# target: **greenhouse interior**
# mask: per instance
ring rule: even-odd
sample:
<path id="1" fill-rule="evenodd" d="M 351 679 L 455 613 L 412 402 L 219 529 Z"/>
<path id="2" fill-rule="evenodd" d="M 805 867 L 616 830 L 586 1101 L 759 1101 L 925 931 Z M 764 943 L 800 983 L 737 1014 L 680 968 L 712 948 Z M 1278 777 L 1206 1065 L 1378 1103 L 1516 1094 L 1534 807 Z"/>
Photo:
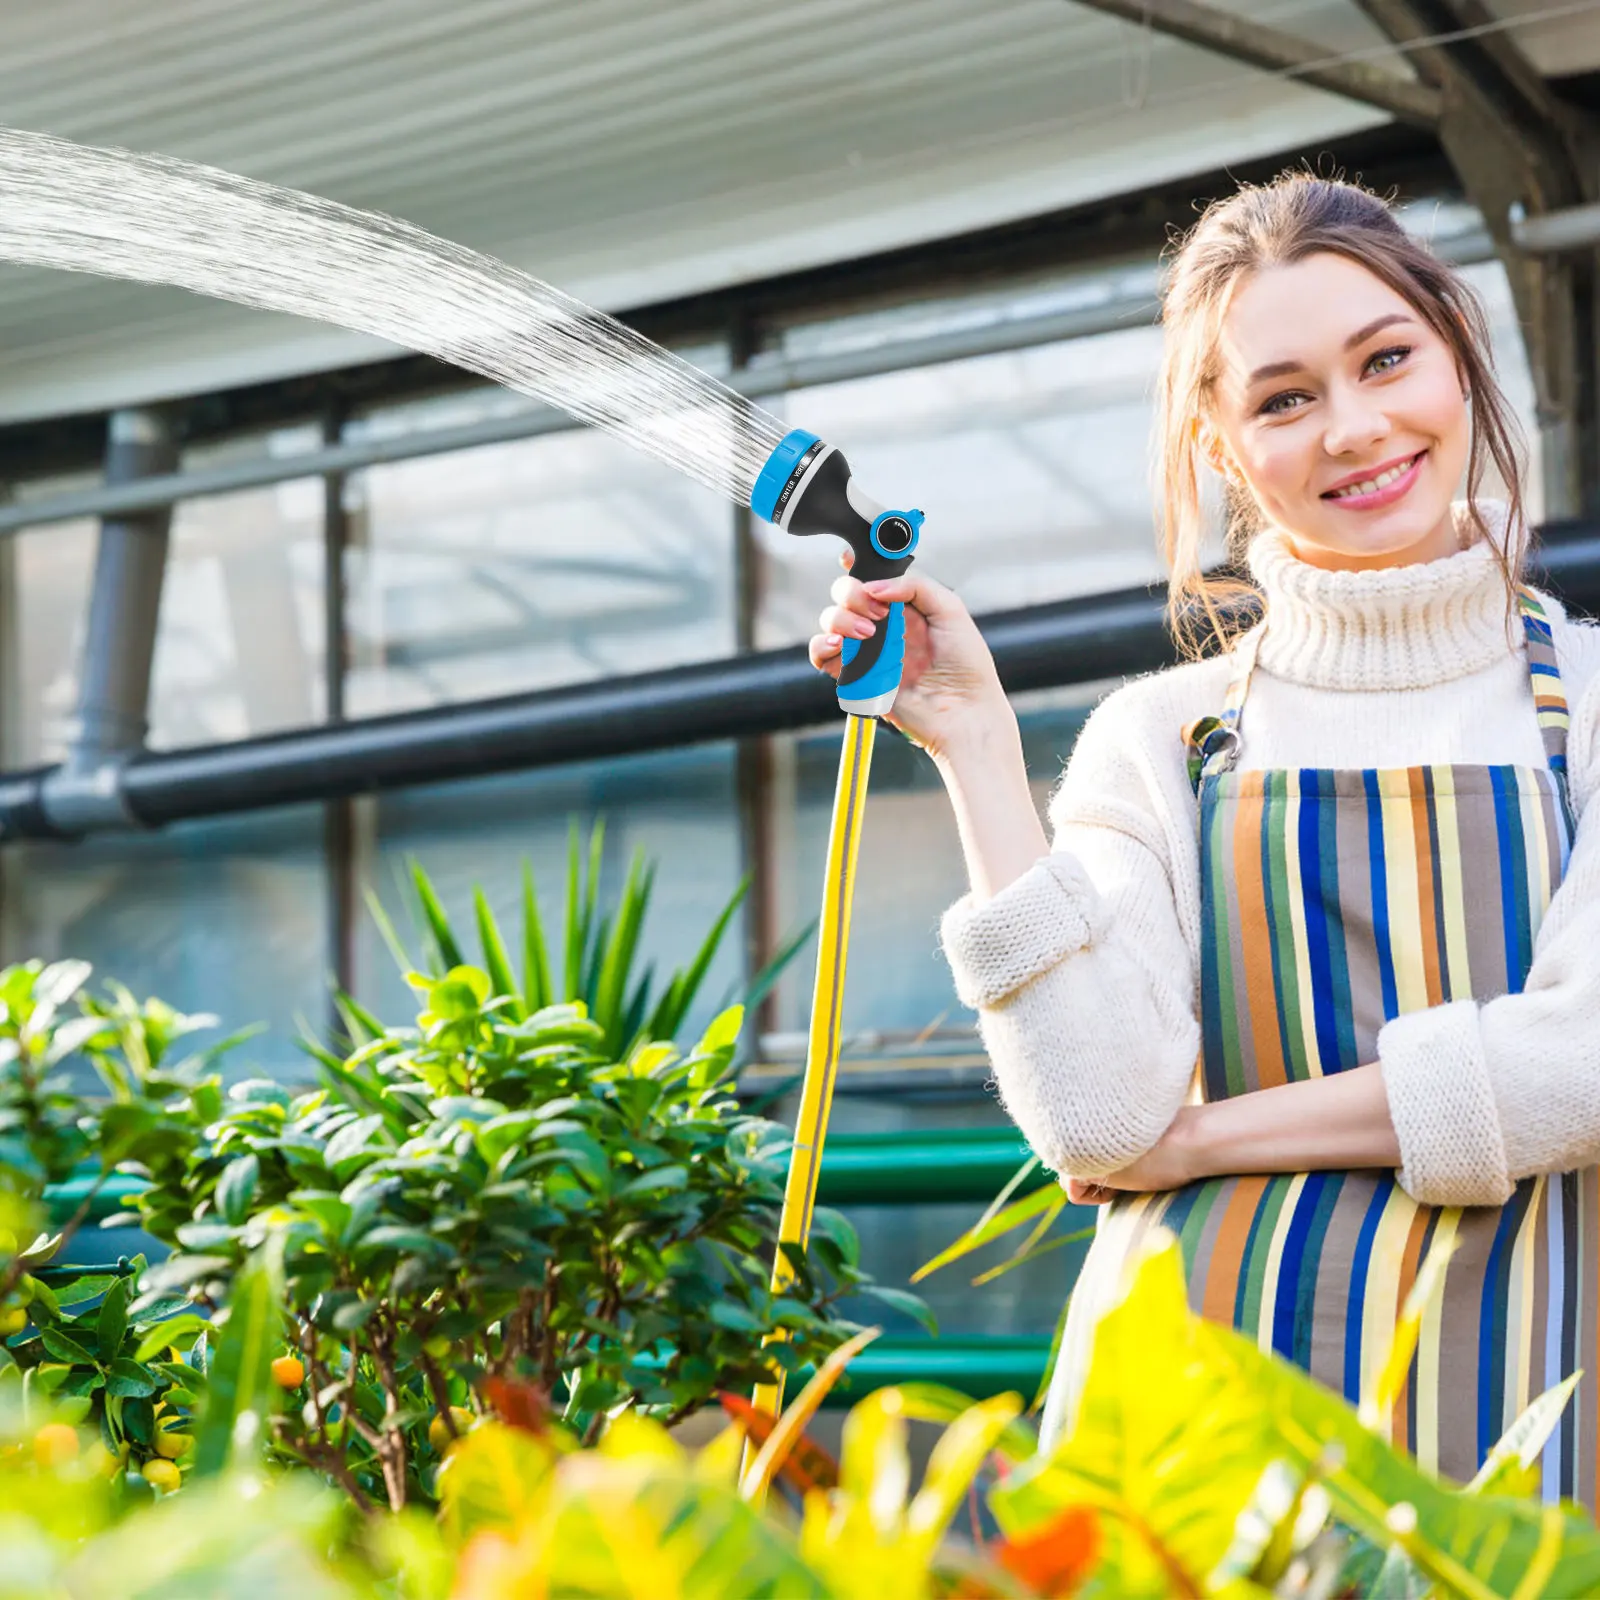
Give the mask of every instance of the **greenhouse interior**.
<path id="1" fill-rule="evenodd" d="M 1600 11 L 1593 0 L 948 0 L 521 3 L 68 0 L 6 10 L 0 197 L 0 939 L 11 1073 L 48 1034 L 71 1160 L 28 1147 L 43 1100 L 0 1105 L 0 1167 L 30 1236 L 68 1230 L 59 1255 L 18 1253 L 0 1287 L 42 1286 L 0 1355 L 33 1420 L 54 1394 L 77 1443 L 16 1448 L 33 1486 L 0 1493 L 0 1595 L 362 1593 L 494 1599 L 519 1595 L 1600 1594 L 1600 1539 L 1586 1510 L 1552 1531 L 1535 1508 L 1486 1533 L 1419 1480 L 1368 1519 L 1338 1485 L 1361 1461 L 1333 1424 L 1300 1466 L 1219 1433 L 1171 1495 L 1240 1480 L 1219 1547 L 1117 1511 L 1136 1491 L 1078 1463 L 1080 1496 L 982 1506 L 964 1485 L 935 1520 L 975 1560 L 966 1588 L 899 1524 L 804 1521 L 906 1417 L 914 1475 L 932 1497 L 955 1449 L 930 1385 L 984 1406 L 985 1457 L 1038 1417 L 1068 1298 L 1096 1225 L 1014 1123 L 939 933 L 969 874 L 941 771 L 911 737 L 880 723 L 848 897 L 816 1203 L 826 1209 L 841 1297 L 796 1313 L 789 1401 L 829 1370 L 809 1434 L 827 1469 L 747 1417 L 744 1450 L 775 1459 L 743 1507 L 791 1499 L 794 1548 L 709 1531 L 691 1555 L 630 1502 L 635 1555 L 561 1565 L 485 1488 L 499 1466 L 475 1436 L 547 1406 L 589 1451 L 619 1415 L 670 1421 L 677 1451 L 724 1452 L 756 1346 L 687 1395 L 669 1342 L 615 1374 L 578 1342 L 555 1393 L 465 1321 L 466 1289 L 406 1301 L 432 1259 L 419 1243 L 393 1303 L 311 1276 L 261 1219 L 353 1203 L 362 1138 L 394 1155 L 384 1118 L 442 1095 L 479 1096 L 510 1121 L 552 1115 L 429 1062 L 463 1006 L 508 1062 L 640 1047 L 646 1012 L 705 953 L 661 1046 L 724 1063 L 716 1116 L 795 1129 L 815 1057 L 845 717 L 805 652 L 840 570 L 840 541 L 792 534 L 606 429 L 430 350 L 115 265 L 50 266 L 51 176 L 31 137 L 200 166 L 393 219 L 560 289 L 805 434 L 846 450 L 855 481 L 926 514 L 916 561 L 976 618 L 1017 716 L 1030 794 L 1041 818 L 1090 712 L 1122 684 L 1172 665 L 1152 461 L 1164 270 L 1208 203 L 1291 170 L 1363 184 L 1479 297 L 1503 394 L 1522 434 L 1532 582 L 1576 615 L 1600 614 Z M 334 1500 L 449 1513 L 401 1553 L 303 1506 L 292 1553 L 257 1529 L 237 1481 L 258 1430 Z M 1302 1519 L 1326 1500 L 1387 1565 L 1360 1588 L 1315 1539 L 1223 1559 L 1276 1494 Z M 68 1533 L 38 1483 L 94 1445 L 122 1494 Z M 576 1550 L 622 1505 L 573 1476 L 558 1545 Z M 365 1422 L 356 1401 L 363 1338 L 381 1368 L 389 1317 L 417 1386 L 378 1383 Z M 158 1552 L 136 1520 L 206 1496 L 212 1522 Z M 771 1167 L 752 1282 L 765 1292 L 788 1154 Z M 1156 1299 L 1123 1332 L 1159 1366 L 1203 1359 L 1159 1345 Z M 834 1380 L 830 1316 L 882 1330 Z M 289 1307 L 252 1356 L 236 1342 L 259 1292 Z M 201 1115 L 196 1064 L 160 1077 L 190 1019 L 213 1081 Z M 148 1115 L 114 1157 L 98 1110 L 108 1094 Z M 923 1273 L 1002 1206 L 1026 1221 Z M 508 1352 L 528 1301 L 512 1291 L 490 1322 Z M 240 1157 L 266 1113 L 298 1135 Z M 542 1011 L 588 993 L 598 1028 Z M 603 1297 L 585 1327 L 602 1348 L 620 1311 Z M 493 1126 L 456 1107 L 464 1150 Z M 99 1315 L 95 1378 L 74 1364 Z M 323 1138 L 324 1179 L 295 1166 Z M 250 1400 L 251 1361 L 281 1363 Z"/>

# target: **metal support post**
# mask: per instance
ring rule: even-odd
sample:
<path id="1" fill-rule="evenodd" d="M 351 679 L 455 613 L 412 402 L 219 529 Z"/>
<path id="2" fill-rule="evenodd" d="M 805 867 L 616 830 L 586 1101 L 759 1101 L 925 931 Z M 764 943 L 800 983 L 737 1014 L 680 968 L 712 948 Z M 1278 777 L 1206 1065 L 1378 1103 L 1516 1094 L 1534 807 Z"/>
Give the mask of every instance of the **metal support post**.
<path id="1" fill-rule="evenodd" d="M 336 471 L 323 475 L 323 553 L 325 723 L 331 726 L 345 721 L 345 692 L 348 667 L 347 592 L 347 555 L 350 531 L 345 499 L 346 474 Z M 327 799 L 324 808 L 324 870 L 326 886 L 326 932 L 329 967 L 339 990 L 355 992 L 356 928 L 355 798 L 346 794 Z M 336 449 L 342 440 L 345 417 L 342 407 L 330 408 L 323 418 L 324 446 Z M 329 1026 L 335 1036 L 343 1025 L 336 1004 L 330 1003 Z"/>
<path id="2" fill-rule="evenodd" d="M 778 943 L 773 889 L 772 766 L 772 735 L 760 732 L 740 740 L 736 750 L 736 786 L 743 874 L 750 879 L 743 916 L 746 977 L 753 977 L 772 958 Z M 746 656 L 755 649 L 755 624 L 760 602 L 760 553 L 755 514 L 742 502 L 733 509 L 735 651 Z M 748 378 L 748 365 L 757 348 L 756 333 L 743 319 L 729 331 L 731 381 L 736 389 Z M 761 1034 L 771 1031 L 775 997 L 768 995 L 745 1020 L 744 1056 L 758 1055 Z"/>
<path id="3" fill-rule="evenodd" d="M 52 829 L 67 834 L 138 824 L 121 797 L 120 769 L 129 757 L 142 749 L 148 728 L 149 689 L 172 514 L 171 506 L 106 518 L 101 524 L 81 670 L 78 710 L 65 761 L 43 782 L 40 805 Z M 168 420 L 152 410 L 114 412 L 109 421 L 105 476 L 108 487 L 176 471 L 177 448 Z"/>
<path id="4" fill-rule="evenodd" d="M 1442 96 L 1439 139 L 1469 198 L 1482 214 L 1505 269 L 1523 331 L 1535 391 L 1546 519 L 1574 518 L 1600 507 L 1600 301 L 1600 254 L 1592 249 L 1553 254 L 1522 248 L 1516 234 L 1540 218 L 1600 200 L 1600 119 L 1560 99 L 1506 32 L 1454 38 L 1493 20 L 1480 0 L 1357 0 L 1363 11 L 1409 55 L 1420 77 Z"/>

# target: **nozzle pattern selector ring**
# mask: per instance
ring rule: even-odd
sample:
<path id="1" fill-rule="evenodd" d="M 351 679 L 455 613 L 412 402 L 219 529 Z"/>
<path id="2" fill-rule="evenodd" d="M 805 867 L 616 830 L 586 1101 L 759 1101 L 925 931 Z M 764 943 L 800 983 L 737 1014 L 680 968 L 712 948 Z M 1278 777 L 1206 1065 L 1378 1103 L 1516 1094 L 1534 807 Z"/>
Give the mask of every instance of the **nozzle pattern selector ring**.
<path id="1" fill-rule="evenodd" d="M 892 510 L 881 513 L 872 522 L 869 535 L 872 546 L 880 555 L 890 560 L 905 560 L 912 556 L 918 545 L 924 514 L 919 510 L 912 509 L 907 511 Z"/>

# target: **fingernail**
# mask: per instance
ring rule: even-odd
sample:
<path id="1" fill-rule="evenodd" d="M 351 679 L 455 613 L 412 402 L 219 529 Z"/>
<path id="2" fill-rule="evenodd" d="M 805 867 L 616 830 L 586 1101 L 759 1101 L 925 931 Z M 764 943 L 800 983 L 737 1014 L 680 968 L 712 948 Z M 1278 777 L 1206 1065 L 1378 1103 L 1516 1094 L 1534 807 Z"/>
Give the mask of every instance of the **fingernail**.
<path id="1" fill-rule="evenodd" d="M 839 634 L 831 633 L 824 636 L 824 643 L 831 647 L 836 647 L 842 644 L 842 638 Z"/>
<path id="2" fill-rule="evenodd" d="M 890 580 L 874 580 L 863 585 L 865 592 L 870 595 L 878 595 Z"/>

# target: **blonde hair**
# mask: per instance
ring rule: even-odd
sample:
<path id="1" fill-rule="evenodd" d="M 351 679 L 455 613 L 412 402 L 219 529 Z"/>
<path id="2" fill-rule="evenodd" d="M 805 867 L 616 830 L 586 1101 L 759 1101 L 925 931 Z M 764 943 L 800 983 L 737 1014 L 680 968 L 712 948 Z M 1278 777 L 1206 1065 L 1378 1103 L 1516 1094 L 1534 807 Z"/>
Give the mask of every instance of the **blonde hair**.
<path id="1" fill-rule="evenodd" d="M 1156 470 L 1162 552 L 1170 571 L 1168 622 L 1185 653 L 1198 656 L 1210 642 L 1225 648 L 1248 621 L 1243 603 L 1255 593 L 1241 578 L 1203 572 L 1200 553 L 1205 534 L 1199 429 L 1213 402 L 1220 331 L 1234 288 L 1245 276 L 1263 267 L 1292 264 L 1316 253 L 1336 253 L 1362 266 L 1404 298 L 1453 352 L 1474 411 L 1468 470 L 1467 504 L 1482 537 L 1491 533 L 1477 497 L 1491 463 L 1505 486 L 1510 509 L 1503 541 L 1492 542 L 1511 597 L 1520 579 L 1527 535 L 1519 486 L 1519 426 L 1494 374 L 1487 321 L 1477 296 L 1455 271 L 1405 232 L 1383 199 L 1360 185 L 1292 171 L 1211 204 L 1172 253 L 1163 298 L 1164 353 L 1158 382 Z M 1247 490 L 1226 485 L 1226 537 L 1230 565 L 1239 567 L 1249 540 L 1264 519 Z"/>

